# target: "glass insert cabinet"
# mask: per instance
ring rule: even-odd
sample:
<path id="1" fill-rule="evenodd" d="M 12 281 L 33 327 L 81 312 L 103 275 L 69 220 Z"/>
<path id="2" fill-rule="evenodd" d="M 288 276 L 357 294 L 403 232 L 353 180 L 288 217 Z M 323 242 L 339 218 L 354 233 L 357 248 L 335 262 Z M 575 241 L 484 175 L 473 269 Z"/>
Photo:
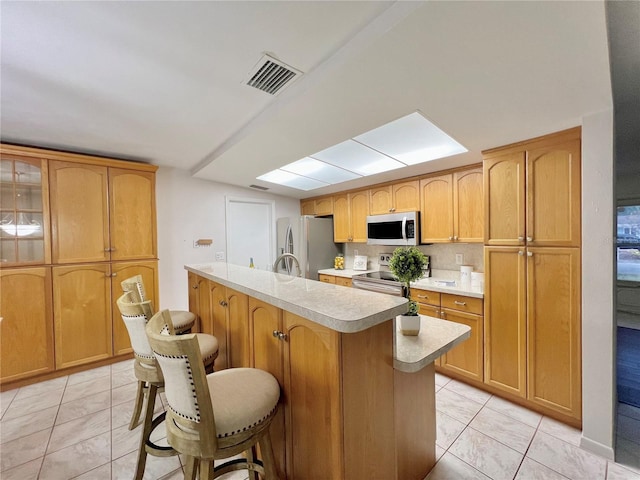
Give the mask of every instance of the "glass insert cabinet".
<path id="1" fill-rule="evenodd" d="M 49 226 L 49 212 L 47 184 L 47 166 L 45 161 L 38 159 L 23 158 L 4 155 L 0 161 L 0 267 L 19 265 L 40 264 L 50 263 L 50 247 L 47 233 Z"/>

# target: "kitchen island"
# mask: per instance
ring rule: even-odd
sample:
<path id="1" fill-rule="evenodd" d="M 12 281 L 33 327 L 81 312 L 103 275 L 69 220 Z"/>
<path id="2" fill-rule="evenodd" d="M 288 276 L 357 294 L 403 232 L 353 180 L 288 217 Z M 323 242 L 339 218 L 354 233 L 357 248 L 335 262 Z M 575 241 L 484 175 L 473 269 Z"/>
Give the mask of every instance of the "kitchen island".
<path id="1" fill-rule="evenodd" d="M 189 273 L 190 309 L 198 315 L 202 330 L 217 336 L 221 346 L 216 368 L 251 366 L 267 370 L 277 378 L 282 388 L 281 407 L 271 427 L 277 466 L 282 479 L 423 479 L 435 463 L 435 393 L 433 360 L 469 336 L 469 326 L 423 316 L 421 334 L 416 337 L 404 337 L 396 329 L 394 318 L 406 310 L 406 299 L 222 263 L 185 266 Z"/>

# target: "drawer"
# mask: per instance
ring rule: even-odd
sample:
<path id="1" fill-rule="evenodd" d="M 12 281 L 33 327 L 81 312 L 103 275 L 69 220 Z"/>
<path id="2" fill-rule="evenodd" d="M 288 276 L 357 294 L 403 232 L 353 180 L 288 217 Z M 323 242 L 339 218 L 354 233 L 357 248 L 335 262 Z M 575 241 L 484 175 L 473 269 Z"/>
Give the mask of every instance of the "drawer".
<path id="1" fill-rule="evenodd" d="M 441 294 L 441 307 L 481 315 L 483 315 L 483 299 L 451 294 Z"/>
<path id="2" fill-rule="evenodd" d="M 335 279 L 335 284 L 343 286 L 350 287 L 352 286 L 352 282 L 351 278 L 344 277 L 340 277 L 336 276 Z"/>
<path id="3" fill-rule="evenodd" d="M 335 284 L 336 282 L 336 277 L 331 275 L 321 274 L 319 274 L 319 281 L 327 283 Z"/>
<path id="4" fill-rule="evenodd" d="M 439 292 L 435 292 L 416 288 L 411 288 L 411 295 L 412 299 L 419 303 L 436 306 L 440 307 L 441 303 L 441 295 Z"/>

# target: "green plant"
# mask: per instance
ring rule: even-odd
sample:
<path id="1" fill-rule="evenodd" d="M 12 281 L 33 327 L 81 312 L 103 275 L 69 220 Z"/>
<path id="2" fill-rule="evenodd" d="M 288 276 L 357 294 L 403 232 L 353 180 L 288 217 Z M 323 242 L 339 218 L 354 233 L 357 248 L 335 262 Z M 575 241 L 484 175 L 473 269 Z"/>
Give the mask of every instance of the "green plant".
<path id="1" fill-rule="evenodd" d="M 419 279 L 423 276 L 423 270 L 427 263 L 427 258 L 417 247 L 412 246 L 396 248 L 389 262 L 389 267 L 391 271 L 406 287 L 405 297 L 409 300 L 407 315 L 414 316 L 418 315 L 418 306 L 416 302 L 411 299 L 410 290 L 410 283 Z"/>

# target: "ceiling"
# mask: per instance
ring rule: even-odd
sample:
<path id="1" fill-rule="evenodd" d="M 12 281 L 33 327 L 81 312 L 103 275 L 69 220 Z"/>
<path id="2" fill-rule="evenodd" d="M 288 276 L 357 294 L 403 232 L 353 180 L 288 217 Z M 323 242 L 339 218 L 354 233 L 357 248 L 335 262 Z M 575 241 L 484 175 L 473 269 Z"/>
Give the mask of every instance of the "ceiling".
<path id="1" fill-rule="evenodd" d="M 243 186 L 261 185 L 297 199 L 482 161 L 480 151 L 582 124 L 582 116 L 611 108 L 612 99 L 605 3 L 596 2 L 530 2 L 362 2 L 328 1 L 276 2 L 1 2 L 0 124 L 2 141 L 119 157 L 190 170 L 195 177 Z M 468 153 L 307 192 L 257 181 L 255 177 L 418 110 L 468 149 Z M 275 97 L 243 84 L 248 73 L 265 52 L 305 73 Z"/>

